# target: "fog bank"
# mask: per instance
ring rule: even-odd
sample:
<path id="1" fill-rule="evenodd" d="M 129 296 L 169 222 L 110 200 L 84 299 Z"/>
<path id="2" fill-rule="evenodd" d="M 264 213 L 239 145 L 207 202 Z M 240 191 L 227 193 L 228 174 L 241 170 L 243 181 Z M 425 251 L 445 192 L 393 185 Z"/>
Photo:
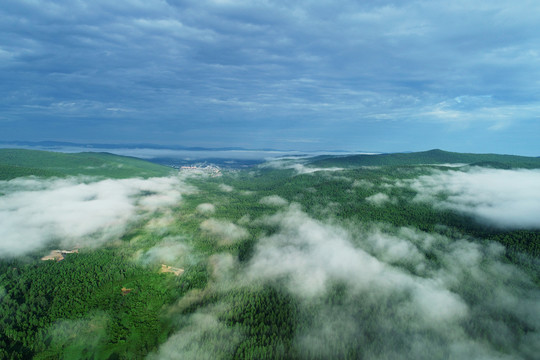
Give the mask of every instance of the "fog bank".
<path id="1" fill-rule="evenodd" d="M 540 170 L 528 170 L 524 169 L 514 170 L 489 169 L 484 168 L 473 168 L 468 171 L 435 171 L 434 174 L 422 176 L 408 183 L 418 194 L 415 200 L 431 202 L 443 208 L 451 209 L 471 216 L 481 222 L 494 226 L 504 228 L 540 228 Z M 440 195 L 444 196 L 444 200 L 439 200 Z"/>
<path id="2" fill-rule="evenodd" d="M 309 328 L 297 331 L 295 344 L 305 357 L 339 358 L 346 355 L 349 348 L 359 349 L 366 358 L 375 359 L 403 358 L 408 359 L 461 359 L 466 358 L 533 359 L 540 350 L 540 293 L 536 285 L 518 268 L 505 262 L 502 248 L 499 244 L 482 245 L 467 239 L 452 239 L 436 234 L 429 234 L 413 229 L 374 225 L 368 228 L 348 227 L 316 221 L 294 205 L 265 219 L 266 223 L 280 228 L 275 234 L 260 239 L 245 274 L 252 281 L 284 286 L 286 290 L 298 299 L 311 322 Z"/>
<path id="3" fill-rule="evenodd" d="M 92 182 L 87 179 L 74 177 L 66 179 L 42 179 L 24 178 L 0 182 L 0 191 L 6 194 L 0 197 L 0 252 L 4 256 L 17 256 L 41 248 L 51 241 L 58 241 L 62 246 L 69 247 L 78 246 L 82 247 L 99 245 L 106 241 L 119 237 L 130 222 L 165 207 L 170 207 L 180 202 L 182 192 L 192 191 L 191 187 L 184 185 L 178 177 L 140 179 L 136 178 L 116 180 L 110 179 Z"/>

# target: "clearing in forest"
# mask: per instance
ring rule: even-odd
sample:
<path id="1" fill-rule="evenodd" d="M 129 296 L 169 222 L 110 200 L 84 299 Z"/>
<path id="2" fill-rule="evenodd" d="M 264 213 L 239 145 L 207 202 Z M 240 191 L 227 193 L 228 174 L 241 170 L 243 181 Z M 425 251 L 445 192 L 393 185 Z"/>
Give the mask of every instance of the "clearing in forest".
<path id="1" fill-rule="evenodd" d="M 180 276 L 185 271 L 183 270 L 185 269 L 172 267 L 164 264 L 163 263 L 159 272 L 161 273 L 165 273 L 169 272 L 175 274 L 173 275 Z"/>
<path id="2" fill-rule="evenodd" d="M 78 253 L 79 249 L 74 249 L 76 250 L 51 250 L 51 252 L 47 255 L 41 258 L 42 261 L 51 260 L 60 261 L 64 259 L 64 254 Z"/>

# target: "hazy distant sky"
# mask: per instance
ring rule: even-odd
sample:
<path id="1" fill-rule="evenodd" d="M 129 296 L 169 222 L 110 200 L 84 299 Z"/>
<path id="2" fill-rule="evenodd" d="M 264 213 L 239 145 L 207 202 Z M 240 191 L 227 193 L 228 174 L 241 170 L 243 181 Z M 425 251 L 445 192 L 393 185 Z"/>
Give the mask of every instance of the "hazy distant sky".
<path id="1" fill-rule="evenodd" d="M 0 140 L 46 140 L 112 143 L 140 142 L 194 146 L 237 146 L 257 148 L 401 151 L 440 148 L 456 151 L 493 152 L 540 156 L 540 0 L 512 0 L 338 1 L 224 0 L 1 0 L 0 5 Z"/>

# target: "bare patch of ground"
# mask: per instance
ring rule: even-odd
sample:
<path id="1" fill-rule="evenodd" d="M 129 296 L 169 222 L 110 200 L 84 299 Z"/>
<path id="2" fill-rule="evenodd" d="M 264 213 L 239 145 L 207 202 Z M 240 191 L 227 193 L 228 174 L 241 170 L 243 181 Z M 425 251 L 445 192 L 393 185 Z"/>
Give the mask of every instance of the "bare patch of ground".
<path id="1" fill-rule="evenodd" d="M 162 264 L 161 269 L 158 271 L 161 273 L 172 273 L 176 276 L 179 276 L 183 274 L 184 270 L 185 269 L 172 267 L 164 264 Z"/>
<path id="2" fill-rule="evenodd" d="M 121 290 L 122 292 L 122 296 L 124 296 L 130 293 L 133 289 L 131 289 L 123 287 Z"/>
<path id="3" fill-rule="evenodd" d="M 80 251 L 77 249 L 73 250 L 51 250 L 51 252 L 47 255 L 41 258 L 41 260 L 45 261 L 50 260 L 60 261 L 64 259 L 64 255 L 66 254 L 77 253 Z"/>

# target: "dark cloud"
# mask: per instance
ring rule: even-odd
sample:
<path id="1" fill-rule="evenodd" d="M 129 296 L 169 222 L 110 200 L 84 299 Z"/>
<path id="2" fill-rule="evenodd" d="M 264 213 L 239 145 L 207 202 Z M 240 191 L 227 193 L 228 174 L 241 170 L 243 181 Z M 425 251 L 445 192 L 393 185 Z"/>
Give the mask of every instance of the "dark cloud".
<path id="1" fill-rule="evenodd" d="M 346 144 L 329 141 L 318 146 L 349 146 L 358 138 L 347 134 L 362 129 L 373 137 L 377 135 L 381 126 L 390 131 L 378 143 L 388 145 L 401 128 L 393 129 L 390 121 L 443 124 L 443 130 L 456 125 L 463 131 L 473 124 L 495 131 L 519 126 L 532 130 L 538 113 L 537 79 L 540 75 L 538 68 L 539 31 L 535 15 L 540 9 L 535 1 L 512 3 L 507 1 L 475 2 L 410 1 L 406 2 L 374 1 L 315 2 L 249 1 L 69 1 L 22 2 L 9 0 L 4 2 L 0 11 L 0 56 L 3 123 L 9 126 L 3 137 L 10 139 L 25 130 L 25 138 L 96 139 L 105 131 L 113 142 L 132 138 L 163 143 L 179 142 L 213 144 L 241 143 L 246 146 L 262 140 L 283 145 L 281 128 L 301 139 L 313 140 L 327 135 L 323 130 L 336 125 Z M 93 132 L 77 125 L 77 119 L 100 130 Z M 205 134 L 208 129 L 216 129 L 220 135 Z M 419 125 L 419 132 L 434 132 Z M 260 124 L 271 119 L 271 124 Z"/>

